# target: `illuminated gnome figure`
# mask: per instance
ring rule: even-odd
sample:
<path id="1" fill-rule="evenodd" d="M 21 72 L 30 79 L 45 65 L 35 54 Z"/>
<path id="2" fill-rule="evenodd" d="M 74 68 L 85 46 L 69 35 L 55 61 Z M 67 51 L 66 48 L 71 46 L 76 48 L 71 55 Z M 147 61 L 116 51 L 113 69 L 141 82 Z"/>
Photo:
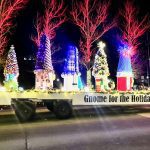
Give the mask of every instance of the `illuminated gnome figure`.
<path id="1" fill-rule="evenodd" d="M 35 84 L 35 89 L 37 89 L 48 90 L 53 88 L 53 82 L 55 78 L 55 76 L 52 64 L 51 55 L 50 41 L 48 37 L 47 36 L 43 34 L 40 39 L 40 45 L 38 49 L 36 60 L 36 64 L 34 74 L 35 72 L 36 77 Z"/>
<path id="2" fill-rule="evenodd" d="M 117 74 L 117 90 L 120 91 L 130 91 L 132 89 L 133 83 L 133 76 L 131 62 L 131 49 L 127 47 L 121 47 L 119 51 L 120 52 L 120 56 L 118 65 Z"/>
<path id="3" fill-rule="evenodd" d="M 93 67 L 92 74 L 95 78 L 96 91 L 99 92 L 101 92 L 102 90 L 102 92 L 109 89 L 108 82 L 108 76 L 110 75 L 107 61 L 107 57 L 104 50 L 105 46 L 105 42 L 104 44 L 101 40 L 98 44 L 99 49 L 96 54 L 95 57 L 94 65 Z"/>
<path id="4" fill-rule="evenodd" d="M 16 56 L 15 49 L 13 45 L 11 45 L 10 50 L 9 50 L 5 66 L 4 71 L 4 76 L 5 78 L 4 85 L 7 90 L 18 90 L 18 82 L 19 70 Z"/>
<path id="5" fill-rule="evenodd" d="M 83 88 L 82 82 L 80 76 L 81 75 L 79 71 L 78 56 L 78 50 L 75 46 L 69 45 L 68 48 L 67 59 L 65 63 L 64 71 L 61 76 L 62 76 L 63 79 L 64 77 L 64 85 L 63 90 L 66 91 L 78 91 L 78 90 Z"/>

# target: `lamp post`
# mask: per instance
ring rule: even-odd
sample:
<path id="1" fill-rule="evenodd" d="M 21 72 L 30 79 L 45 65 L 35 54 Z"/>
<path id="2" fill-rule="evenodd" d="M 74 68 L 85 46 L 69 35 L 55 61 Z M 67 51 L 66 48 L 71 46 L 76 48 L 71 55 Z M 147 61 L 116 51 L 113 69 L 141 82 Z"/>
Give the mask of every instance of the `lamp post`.
<path id="1" fill-rule="evenodd" d="M 147 51 L 148 57 L 147 70 L 147 75 L 146 79 L 147 77 L 148 86 L 149 88 L 150 84 L 149 82 L 150 82 L 149 78 L 150 79 L 149 75 L 150 77 L 149 71 L 150 73 L 150 54 L 149 43 L 150 45 L 149 40 L 149 33 L 147 33 L 147 40 L 148 44 L 147 42 L 148 46 L 148 49 L 147 47 L 148 53 Z"/>
<path id="2" fill-rule="evenodd" d="M 148 60 L 147 71 L 147 75 L 146 79 L 147 77 L 148 87 L 150 86 L 149 80 L 150 82 L 149 78 L 150 79 L 149 75 L 150 65 L 150 58 Z"/>

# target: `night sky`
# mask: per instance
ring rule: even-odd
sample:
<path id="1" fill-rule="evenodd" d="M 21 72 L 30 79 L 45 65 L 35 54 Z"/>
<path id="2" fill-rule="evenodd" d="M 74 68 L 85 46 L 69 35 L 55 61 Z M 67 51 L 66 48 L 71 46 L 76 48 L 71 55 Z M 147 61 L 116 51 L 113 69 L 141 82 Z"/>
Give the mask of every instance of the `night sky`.
<path id="1" fill-rule="evenodd" d="M 34 22 L 36 18 L 37 12 L 40 12 L 42 15 L 43 8 L 41 2 L 43 0 L 30 0 L 30 1 L 27 6 L 24 10 L 20 11 L 17 17 L 13 22 L 18 24 L 15 28 L 13 33 L 10 38 L 9 43 L 10 45 L 13 44 L 15 45 L 16 55 L 17 53 L 18 63 L 20 68 L 19 85 L 25 88 L 25 89 L 30 88 L 34 88 L 34 69 L 35 61 L 33 60 L 24 60 L 25 57 L 30 59 L 30 57 L 35 58 L 36 52 L 37 52 L 37 48 L 34 43 L 30 40 L 31 35 L 36 35 L 36 31 L 34 27 Z M 69 21 L 65 23 L 56 31 L 56 36 L 53 40 L 53 42 L 55 46 L 60 48 L 60 51 L 53 55 L 53 60 L 60 60 L 61 63 L 54 63 L 54 68 L 57 76 L 59 79 L 62 72 L 63 72 L 63 68 L 64 64 L 62 60 L 66 59 L 65 58 L 67 44 L 70 43 L 76 45 L 78 48 L 78 44 L 80 37 L 80 32 L 78 28 L 70 22 Z M 107 43 L 106 53 L 108 54 L 108 62 L 111 74 L 111 79 L 115 79 L 118 61 L 118 54 L 117 50 L 118 46 L 118 42 L 117 37 L 120 33 L 119 29 L 117 28 L 113 28 L 108 32 L 100 39 Z M 149 13 L 150 13 L 149 0 L 135 0 L 135 4 L 139 7 L 141 13 L 139 16 L 139 18 L 143 16 L 144 14 Z M 112 0 L 112 2 L 110 10 L 110 18 L 118 14 L 118 10 L 122 7 L 122 2 L 125 0 Z M 146 39 L 147 34 L 150 34 L 147 32 L 140 40 L 141 44 L 142 43 L 140 47 L 145 54 L 147 53 L 147 49 L 148 47 Z M 71 4 L 71 0 L 65 0 L 66 5 L 68 6 L 68 10 L 66 11 L 69 11 L 69 7 Z M 80 71 L 83 72 L 83 78 L 84 80 L 84 76 L 85 70 L 83 66 L 80 66 Z M 148 59 L 147 55 L 145 55 L 145 59 Z"/>

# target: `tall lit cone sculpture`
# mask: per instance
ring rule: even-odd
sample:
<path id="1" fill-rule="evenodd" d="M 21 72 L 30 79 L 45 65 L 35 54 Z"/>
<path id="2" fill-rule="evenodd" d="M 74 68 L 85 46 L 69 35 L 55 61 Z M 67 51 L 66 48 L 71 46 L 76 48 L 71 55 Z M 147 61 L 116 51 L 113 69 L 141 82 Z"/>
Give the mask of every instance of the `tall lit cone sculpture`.
<path id="1" fill-rule="evenodd" d="M 75 46 L 71 45 L 69 45 L 68 48 L 67 57 L 64 68 L 64 71 L 61 75 L 63 79 L 64 77 L 64 81 L 63 90 L 66 91 L 77 91 L 83 88 L 82 82 L 80 77 L 81 73 L 79 71 L 78 55 L 78 50 Z"/>
<path id="2" fill-rule="evenodd" d="M 43 34 L 40 39 L 40 45 L 38 49 L 36 60 L 36 64 L 34 73 L 35 73 L 36 78 L 35 85 L 35 89 L 48 90 L 52 89 L 53 87 L 53 82 L 55 79 L 55 75 L 52 64 L 51 55 L 50 41 L 48 37 L 47 36 Z"/>
<path id="3" fill-rule="evenodd" d="M 120 91 L 131 91 L 133 86 L 133 76 L 131 62 L 131 49 L 132 48 L 124 47 L 120 49 L 120 56 L 118 65 L 117 74 L 117 90 Z"/>

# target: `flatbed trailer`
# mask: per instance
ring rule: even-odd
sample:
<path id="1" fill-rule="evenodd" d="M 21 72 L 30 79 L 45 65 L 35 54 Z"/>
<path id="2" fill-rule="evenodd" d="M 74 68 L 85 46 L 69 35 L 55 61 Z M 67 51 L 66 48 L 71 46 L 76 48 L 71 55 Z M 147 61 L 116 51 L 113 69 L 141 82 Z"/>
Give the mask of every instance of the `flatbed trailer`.
<path id="1" fill-rule="evenodd" d="M 18 118 L 22 121 L 27 121 L 33 118 L 35 114 L 36 110 L 36 105 L 38 102 L 42 102 L 49 110 L 55 114 L 57 118 L 64 119 L 71 117 L 71 116 L 73 112 L 73 106 L 83 106 L 87 105 L 91 106 L 95 105 L 96 106 L 114 106 L 135 105 L 150 105 L 150 93 L 149 91 L 141 92 L 119 93 L 121 92 L 107 93 L 99 93 L 92 91 L 94 92 L 71 92 L 51 91 L 41 91 L 29 90 L 31 91 L 12 92 L 0 91 L 0 105 L 11 105 L 15 112 Z"/>

